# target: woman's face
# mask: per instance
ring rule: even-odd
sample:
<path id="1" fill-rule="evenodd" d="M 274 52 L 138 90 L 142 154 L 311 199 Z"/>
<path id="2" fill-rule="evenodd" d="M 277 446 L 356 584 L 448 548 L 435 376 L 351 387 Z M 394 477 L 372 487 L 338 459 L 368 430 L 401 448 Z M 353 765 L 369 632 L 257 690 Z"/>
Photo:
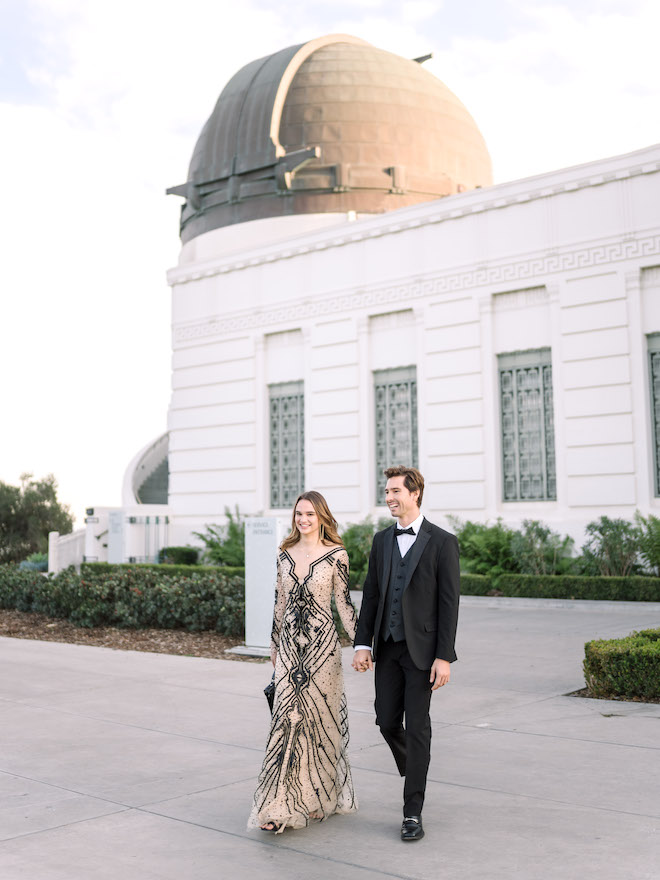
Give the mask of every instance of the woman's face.
<path id="1" fill-rule="evenodd" d="M 301 535 L 312 535 L 319 532 L 319 520 L 313 505 L 309 500 L 300 500 L 295 509 L 295 523 Z"/>

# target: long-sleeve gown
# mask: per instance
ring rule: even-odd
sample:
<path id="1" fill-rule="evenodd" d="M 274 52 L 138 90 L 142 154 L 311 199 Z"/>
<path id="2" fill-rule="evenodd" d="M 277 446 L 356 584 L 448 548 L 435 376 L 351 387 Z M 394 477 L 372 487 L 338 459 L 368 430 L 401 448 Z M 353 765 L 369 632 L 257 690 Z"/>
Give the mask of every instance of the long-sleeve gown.
<path id="1" fill-rule="evenodd" d="M 352 641 L 355 633 L 356 613 L 350 598 L 348 580 L 348 555 L 343 547 L 333 547 L 310 565 L 307 576 L 299 582 L 293 560 L 286 550 L 279 552 L 277 563 L 277 579 L 271 647 L 277 650 L 274 705 L 268 744 L 247 828 L 258 827 L 272 821 L 283 827 L 299 828 L 306 826 L 311 818 L 325 818 L 334 813 L 346 813 L 358 810 L 347 753 L 349 734 L 340 645 L 331 607 L 333 595 L 343 625 Z"/>

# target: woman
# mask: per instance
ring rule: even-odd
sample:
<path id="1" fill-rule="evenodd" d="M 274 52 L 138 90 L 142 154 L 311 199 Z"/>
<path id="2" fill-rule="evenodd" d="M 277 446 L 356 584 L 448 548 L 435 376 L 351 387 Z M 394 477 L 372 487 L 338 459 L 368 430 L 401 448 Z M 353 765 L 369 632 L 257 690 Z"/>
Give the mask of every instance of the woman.
<path id="1" fill-rule="evenodd" d="M 248 827 L 275 832 L 308 826 L 310 819 L 323 820 L 332 814 L 354 812 L 357 806 L 347 754 L 348 726 L 341 660 L 341 650 L 331 606 L 333 595 L 342 623 L 352 641 L 356 626 L 356 614 L 350 599 L 348 584 L 348 555 L 337 532 L 337 525 L 323 496 L 314 490 L 300 494 L 294 507 L 291 532 L 282 543 L 278 554 L 276 591 L 271 646 L 271 659 L 275 668 L 275 694 L 270 734 Z"/>

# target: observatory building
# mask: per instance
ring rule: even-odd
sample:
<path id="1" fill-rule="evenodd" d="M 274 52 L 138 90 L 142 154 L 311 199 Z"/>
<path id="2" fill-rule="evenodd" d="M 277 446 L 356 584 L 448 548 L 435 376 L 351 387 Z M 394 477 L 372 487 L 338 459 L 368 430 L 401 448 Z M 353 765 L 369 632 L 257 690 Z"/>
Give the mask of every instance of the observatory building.
<path id="1" fill-rule="evenodd" d="M 383 467 L 412 462 L 426 475 L 425 512 L 442 525 L 450 514 L 479 521 L 538 519 L 581 540 L 585 523 L 604 514 L 632 518 L 635 511 L 658 512 L 660 491 L 660 146 L 494 186 L 489 155 L 477 125 L 461 102 L 418 61 L 404 59 L 350 36 L 335 35 L 294 46 L 248 64 L 227 83 L 195 146 L 186 181 L 168 191 L 182 198 L 180 260 L 167 274 L 172 290 L 172 388 L 168 433 L 138 455 L 127 473 L 123 502 L 160 504 L 168 519 L 168 543 L 184 544 L 207 524 L 223 522 L 226 507 L 248 514 L 287 515 L 301 489 L 322 490 L 341 524 L 384 514 Z"/>

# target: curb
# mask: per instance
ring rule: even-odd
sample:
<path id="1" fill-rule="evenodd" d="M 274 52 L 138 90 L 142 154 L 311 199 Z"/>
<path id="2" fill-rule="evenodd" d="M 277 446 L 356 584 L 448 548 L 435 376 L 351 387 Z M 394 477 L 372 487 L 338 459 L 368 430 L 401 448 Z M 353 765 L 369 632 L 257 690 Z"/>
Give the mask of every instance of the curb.
<path id="1" fill-rule="evenodd" d="M 465 605 L 489 607 L 542 608 L 570 609 L 583 612 L 594 611 L 629 611 L 642 608 L 646 611 L 656 611 L 660 616 L 660 603 L 654 602 L 643 602 L 619 601 L 555 599 L 524 597 L 496 597 L 467 595 L 461 597 L 460 603 Z"/>
<path id="2" fill-rule="evenodd" d="M 654 602 L 646 602 L 555 599 L 524 597 L 501 597 L 462 595 L 460 599 L 460 605 L 500 608 L 539 609 L 545 608 L 570 609 L 578 612 L 601 611 L 631 611 L 638 609 L 655 612 L 660 616 L 660 603 Z M 350 590 L 350 596 L 357 611 L 361 608 L 362 590 Z"/>

